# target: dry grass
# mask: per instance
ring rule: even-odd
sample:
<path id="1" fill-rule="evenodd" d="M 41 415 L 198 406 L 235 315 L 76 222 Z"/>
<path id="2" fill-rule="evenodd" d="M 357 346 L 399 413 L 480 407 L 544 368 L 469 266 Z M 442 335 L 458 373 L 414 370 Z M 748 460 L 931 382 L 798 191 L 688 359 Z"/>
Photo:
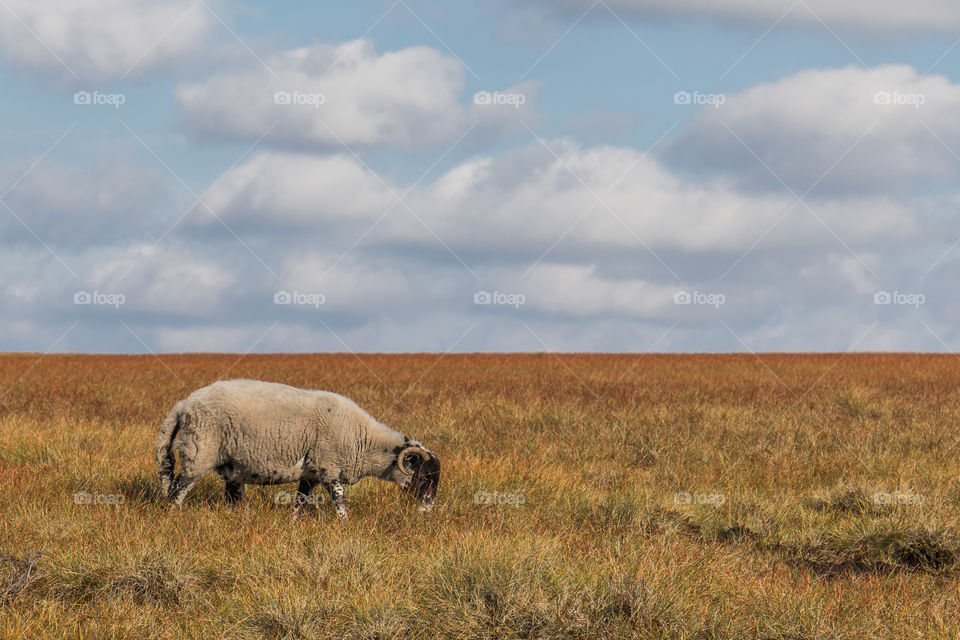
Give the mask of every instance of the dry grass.
<path id="1" fill-rule="evenodd" d="M 960 361 L 950 356 L 880 355 L 662 356 L 536 355 L 260 356 L 201 355 L 152 357 L 47 356 L 6 355 L 0 361 L 0 630 L 5 637 L 321 638 L 566 637 L 854 639 L 873 637 L 947 638 L 960 636 L 958 574 Z M 221 376 L 265 379 L 343 392 L 393 427 L 424 440 L 443 457 L 444 475 L 437 510 L 426 518 L 400 501 L 394 488 L 368 480 L 350 491 L 351 521 L 338 525 L 328 504 L 296 522 L 271 498 L 280 487 L 253 488 L 243 507 L 223 505 L 220 480 L 209 477 L 174 514 L 158 504 L 152 451 L 159 422 L 174 401 Z M 124 496 L 121 506 L 73 503 L 75 492 Z M 520 505 L 475 505 L 476 491 L 523 497 Z"/>

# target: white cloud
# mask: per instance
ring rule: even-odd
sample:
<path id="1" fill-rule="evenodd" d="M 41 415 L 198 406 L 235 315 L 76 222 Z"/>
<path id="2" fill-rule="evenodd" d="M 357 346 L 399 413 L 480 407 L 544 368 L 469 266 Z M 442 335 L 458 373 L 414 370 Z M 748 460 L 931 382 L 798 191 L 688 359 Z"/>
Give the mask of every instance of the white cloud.
<path id="1" fill-rule="evenodd" d="M 168 250 L 161 260 L 151 262 L 146 268 L 127 281 L 120 280 L 115 287 L 130 292 L 129 297 L 138 310 L 160 315 L 205 318 L 233 305 L 226 297 L 236 291 L 235 264 L 232 260 L 223 260 L 222 256 L 200 254 L 194 251 Z"/>
<path id="2" fill-rule="evenodd" d="M 199 82 L 182 84 L 175 93 L 189 127 L 197 138 L 257 138 L 269 129 L 265 142 L 294 147 L 342 148 L 342 143 L 356 148 L 383 147 L 421 148 L 455 141 L 476 121 L 488 134 L 513 125 L 529 108 L 534 86 L 528 85 L 508 90 L 513 95 L 523 94 L 524 105 L 497 104 L 464 106 L 460 100 L 473 98 L 462 95 L 465 69 L 459 59 L 428 47 L 418 46 L 378 54 L 370 40 L 359 40 L 337 45 L 317 44 L 278 53 L 265 59 L 265 66 L 253 61 L 250 65 L 226 71 Z"/>
<path id="3" fill-rule="evenodd" d="M 308 249 L 288 257 L 283 266 L 283 278 L 280 284 L 287 290 L 324 295 L 323 310 L 327 311 L 363 314 L 388 312 L 394 314 L 417 313 L 429 287 L 435 292 L 441 290 L 443 278 L 434 277 L 433 282 L 423 282 L 424 273 L 400 270 L 385 260 L 367 260 L 346 259 L 337 261 L 338 256 Z"/>
<path id="4" fill-rule="evenodd" d="M 793 0 L 607 0 L 610 9 L 623 16 L 648 17 L 654 16 L 716 19 L 726 21 L 770 24 L 783 16 L 783 23 L 809 25 L 822 29 L 821 20 L 829 25 L 888 31 L 907 29 L 915 30 L 946 31 L 960 26 L 960 5 L 950 0 L 918 0 L 912 3 L 890 2 L 875 2 L 871 0 L 808 0 L 798 3 Z M 593 4 L 591 0 L 537 0 L 537 2 L 564 10 L 582 12 Z"/>
<path id="5" fill-rule="evenodd" d="M 786 194 L 745 194 L 726 181 L 694 183 L 675 176 L 652 158 L 632 149 L 609 147 L 581 148 L 565 140 L 554 143 L 554 155 L 534 146 L 529 149 L 505 154 L 493 161 L 475 161 L 455 169 L 432 185 L 414 190 L 409 199 L 438 235 L 467 246 L 512 247 L 528 252 L 534 247 L 546 248 L 567 230 L 566 242 L 586 250 L 609 249 L 688 251 L 741 252 L 765 230 L 774 227 L 766 239 L 767 246 L 810 246 L 822 243 L 822 227 L 812 215 L 795 215 L 776 223 L 793 202 Z M 909 235 L 913 228 L 906 205 L 878 197 L 820 202 L 816 210 L 822 219 L 840 228 L 851 241 L 868 241 L 892 232 Z M 870 225 L 859 224 L 869 215 Z"/>
<path id="6" fill-rule="evenodd" d="M 103 80 L 129 73 L 134 76 L 182 61 L 189 54 L 195 51 L 204 38 L 211 23 L 211 16 L 203 6 L 183 0 L 25 0 L 6 0 L 0 14 L 0 54 L 19 66 L 50 72 L 72 83 Z"/>
<path id="7" fill-rule="evenodd" d="M 653 283 L 634 278 L 622 279 L 609 279 L 598 276 L 594 265 L 570 265 L 545 263 L 535 266 L 524 280 L 515 286 L 519 293 L 526 291 L 531 308 L 563 316 L 595 316 L 608 317 L 621 315 L 654 318 L 663 314 L 673 306 L 673 294 L 678 290 L 677 286 Z"/>
<path id="8" fill-rule="evenodd" d="M 849 243 L 868 245 L 890 236 L 909 237 L 918 232 L 913 204 L 877 195 L 811 200 L 813 215 L 800 205 L 781 220 L 794 201 L 787 193 L 743 193 L 728 181 L 694 183 L 673 175 L 652 158 L 632 149 L 609 147 L 583 148 L 564 140 L 552 142 L 552 154 L 537 144 L 497 156 L 470 158 L 428 184 L 414 187 L 404 199 L 415 216 L 401 203 L 382 216 L 407 186 L 381 182 L 352 157 L 269 152 L 258 153 L 224 177 L 207 200 L 226 223 L 256 230 L 261 234 L 283 233 L 327 246 L 341 246 L 365 233 L 366 243 L 394 247 L 438 247 L 438 236 L 457 252 L 530 263 L 563 236 L 556 250 L 570 259 L 588 260 L 598 250 L 630 251 L 713 252 L 735 255 L 747 249 L 765 230 L 764 247 L 811 247 L 836 244 L 818 217 Z M 220 224 L 211 218 L 197 218 L 194 223 L 215 230 Z"/>
<path id="9" fill-rule="evenodd" d="M 676 164 L 717 175 L 728 175 L 744 186 L 782 190 L 781 179 L 799 194 L 821 179 L 820 190 L 893 192 L 895 188 L 907 188 L 918 181 L 955 180 L 958 175 L 955 153 L 960 153 L 960 125 L 955 116 L 960 106 L 960 86 L 939 75 L 923 76 L 910 66 L 890 65 L 868 69 L 852 66 L 837 69 L 807 70 L 730 95 L 719 109 L 703 108 L 689 126 L 668 145 L 664 155 Z"/>
<path id="10" fill-rule="evenodd" d="M 223 212 L 232 225 L 257 227 L 261 229 L 301 227 L 340 221 L 363 222 L 382 212 L 395 200 L 389 190 L 396 192 L 400 188 L 366 170 L 353 156 L 343 155 L 323 156 L 275 152 L 261 152 L 225 175 L 214 185 L 204 200 L 217 213 Z M 206 217 L 199 224 L 218 224 Z"/>

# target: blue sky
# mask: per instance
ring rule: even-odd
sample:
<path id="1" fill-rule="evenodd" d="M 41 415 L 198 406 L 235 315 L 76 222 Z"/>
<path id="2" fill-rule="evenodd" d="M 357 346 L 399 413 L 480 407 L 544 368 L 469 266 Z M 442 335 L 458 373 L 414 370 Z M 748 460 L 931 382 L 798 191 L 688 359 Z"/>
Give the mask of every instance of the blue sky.
<path id="1" fill-rule="evenodd" d="M 0 240 L 3 244 L 0 349 L 34 351 L 743 351 L 952 350 L 960 343 L 951 286 L 957 263 L 960 77 L 959 8 L 942 0 L 879 8 L 865 1 L 539 0 L 454 4 L 411 0 L 355 3 L 8 0 L 0 8 L 0 84 Z M 277 95 L 300 96 L 307 104 L 285 104 Z"/>

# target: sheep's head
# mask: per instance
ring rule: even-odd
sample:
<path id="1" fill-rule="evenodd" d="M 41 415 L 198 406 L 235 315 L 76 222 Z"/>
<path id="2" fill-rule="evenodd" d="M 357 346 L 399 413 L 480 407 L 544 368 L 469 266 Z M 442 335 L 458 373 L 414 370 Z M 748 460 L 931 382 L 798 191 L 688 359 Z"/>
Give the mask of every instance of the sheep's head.
<path id="1" fill-rule="evenodd" d="M 405 447 L 397 453 L 396 464 L 399 475 L 398 484 L 420 502 L 420 511 L 430 511 L 433 506 L 440 478 L 440 465 L 437 456 L 432 452 L 417 443 Z"/>

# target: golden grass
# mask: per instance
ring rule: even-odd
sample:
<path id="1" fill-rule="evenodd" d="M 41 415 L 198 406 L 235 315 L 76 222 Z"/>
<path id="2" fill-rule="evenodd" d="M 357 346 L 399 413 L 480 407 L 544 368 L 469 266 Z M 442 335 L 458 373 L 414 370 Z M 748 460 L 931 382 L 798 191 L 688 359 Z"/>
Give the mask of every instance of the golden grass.
<path id="1" fill-rule="evenodd" d="M 312 638 L 553 638 L 952 638 L 960 636 L 958 505 L 960 359 L 929 355 L 448 355 L 308 355 L 46 356 L 10 354 L 0 358 L 0 630 L 5 637 Z M 248 487 L 248 502 L 236 508 L 223 504 L 220 479 L 209 477 L 191 494 L 181 512 L 170 512 L 157 499 L 153 449 L 159 423 L 174 401 L 220 377 L 249 377 L 333 390 L 353 398 L 379 419 L 426 443 L 442 457 L 443 474 L 436 512 L 424 516 L 399 499 L 396 488 L 369 480 L 348 491 L 351 521 L 338 524 L 328 503 L 295 522 L 272 498 L 283 487 Z M 74 504 L 75 493 L 123 496 L 123 505 Z M 477 491 L 523 504 L 476 505 Z"/>

